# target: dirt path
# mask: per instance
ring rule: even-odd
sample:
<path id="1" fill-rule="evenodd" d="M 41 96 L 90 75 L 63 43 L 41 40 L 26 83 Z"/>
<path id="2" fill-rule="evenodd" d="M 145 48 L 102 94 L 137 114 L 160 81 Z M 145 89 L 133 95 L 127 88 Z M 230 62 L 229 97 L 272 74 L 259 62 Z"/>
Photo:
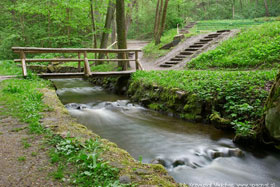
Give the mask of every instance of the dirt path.
<path id="1" fill-rule="evenodd" d="M 42 135 L 34 135 L 29 133 L 28 126 L 27 124 L 22 123 L 15 119 L 5 114 L 5 107 L 0 105 L 0 187 L 16 187 L 57 186 L 63 186 L 59 181 L 53 180 L 52 173 L 58 168 L 54 165 L 50 164 L 49 158 L 48 156 L 50 147 L 46 146 L 44 139 Z M 13 78 L 15 76 L 0 76 L 0 82 L 4 80 L 9 78 Z"/>
<path id="2" fill-rule="evenodd" d="M 0 167 L 1 165 L 0 174 L 0 187 L 10 187 L 47 186 L 63 186 L 57 181 L 51 179 L 53 179 L 51 174 L 56 170 L 56 165 L 51 165 L 48 156 L 48 151 L 49 149 L 43 141 L 43 137 L 36 135 L 32 135 L 28 133 L 27 125 L 19 122 L 11 117 L 5 116 L 1 116 L 1 113 L 6 109 L 3 107 L 0 108 Z"/>

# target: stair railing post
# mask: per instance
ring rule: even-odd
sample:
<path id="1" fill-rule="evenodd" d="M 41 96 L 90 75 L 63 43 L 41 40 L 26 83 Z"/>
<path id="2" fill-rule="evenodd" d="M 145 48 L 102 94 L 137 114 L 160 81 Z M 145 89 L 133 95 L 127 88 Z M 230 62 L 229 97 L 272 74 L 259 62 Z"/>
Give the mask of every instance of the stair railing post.
<path id="1" fill-rule="evenodd" d="M 22 68 L 22 72 L 24 77 L 28 76 L 27 75 L 26 62 L 26 56 L 24 52 L 25 51 L 21 51 L 20 53 Z"/>
<path id="2" fill-rule="evenodd" d="M 135 60 L 136 70 L 139 70 L 139 64 L 138 55 L 138 51 L 135 51 Z"/>

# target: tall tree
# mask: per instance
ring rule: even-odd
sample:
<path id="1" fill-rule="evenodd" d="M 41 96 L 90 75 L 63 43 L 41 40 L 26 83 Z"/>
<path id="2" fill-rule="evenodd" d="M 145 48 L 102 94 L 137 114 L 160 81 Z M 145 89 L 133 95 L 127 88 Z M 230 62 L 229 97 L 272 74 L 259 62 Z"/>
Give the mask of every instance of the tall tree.
<path id="1" fill-rule="evenodd" d="M 97 40 L 96 29 L 95 20 L 94 13 L 93 4 L 93 0 L 90 0 L 90 12 L 91 16 L 92 28 L 92 40 L 93 48 L 97 48 Z"/>
<path id="2" fill-rule="evenodd" d="M 124 0 L 116 0 L 116 17 L 117 31 L 118 49 L 127 49 L 127 45 L 126 30 L 125 12 L 125 4 Z M 123 70 L 127 70 L 128 64 L 127 62 L 123 61 L 121 62 L 119 62 L 118 65 Z M 126 59 L 126 54 L 124 53 L 119 53 L 118 56 L 119 59 Z"/>
<path id="3" fill-rule="evenodd" d="M 101 40 L 100 48 L 106 48 L 107 46 L 109 34 L 109 31 L 111 27 L 113 18 L 114 17 L 115 7 L 116 9 L 115 4 L 113 1 L 114 0 L 110 0 L 108 4 L 108 6 L 107 11 L 105 24 L 104 29 Z M 105 55 L 103 54 L 105 53 L 100 53 L 99 58 L 99 59 L 103 59 Z M 98 64 L 100 64 L 99 62 Z"/>
<path id="4" fill-rule="evenodd" d="M 264 3 L 266 12 L 266 16 L 269 17 L 270 15 L 268 8 L 267 0 L 264 0 Z"/>
<path id="5" fill-rule="evenodd" d="M 157 7 L 155 24 L 154 29 L 154 35 L 155 43 L 157 46 L 160 42 L 161 37 L 163 33 L 165 27 L 165 23 L 167 11 L 168 5 L 169 0 L 165 0 L 164 7 L 163 9 L 163 0 L 159 0 L 158 0 Z M 160 1 L 160 3 L 158 2 Z"/>

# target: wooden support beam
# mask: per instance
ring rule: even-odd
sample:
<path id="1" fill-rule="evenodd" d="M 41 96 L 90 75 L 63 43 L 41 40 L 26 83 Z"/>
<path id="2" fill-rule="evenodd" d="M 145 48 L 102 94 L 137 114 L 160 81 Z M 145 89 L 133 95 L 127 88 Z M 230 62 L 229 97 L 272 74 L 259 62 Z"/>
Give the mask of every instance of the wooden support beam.
<path id="1" fill-rule="evenodd" d="M 26 77 L 27 76 L 26 61 L 26 56 L 24 52 L 22 50 L 20 54 L 21 59 L 22 69 L 23 76 Z"/>
<path id="2" fill-rule="evenodd" d="M 139 70 L 138 55 L 138 52 L 135 52 L 135 60 L 136 70 Z"/>
<path id="3" fill-rule="evenodd" d="M 91 74 L 91 72 L 89 62 L 87 56 L 87 52 L 84 52 L 84 62 L 85 76 L 90 76 Z"/>
<path id="4" fill-rule="evenodd" d="M 134 52 L 136 51 L 141 52 L 141 50 L 137 49 L 102 49 L 84 48 L 44 48 L 26 47 L 12 47 L 13 52 L 18 53 L 19 53 L 22 51 L 26 52 L 27 53 L 80 53 L 88 52 L 91 53 L 125 53 Z"/>
<path id="5" fill-rule="evenodd" d="M 81 72 L 81 61 L 78 61 L 78 71 Z M 81 53 L 78 53 L 78 59 L 81 59 Z"/>

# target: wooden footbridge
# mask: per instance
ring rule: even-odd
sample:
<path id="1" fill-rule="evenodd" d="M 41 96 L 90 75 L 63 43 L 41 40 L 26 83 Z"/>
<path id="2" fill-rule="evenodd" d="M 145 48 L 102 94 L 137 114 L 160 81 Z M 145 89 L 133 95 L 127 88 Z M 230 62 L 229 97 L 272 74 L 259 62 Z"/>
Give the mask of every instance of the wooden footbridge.
<path id="1" fill-rule="evenodd" d="M 70 78 L 89 77 L 112 76 L 129 75 L 138 70 L 144 70 L 139 60 L 139 55 L 138 55 L 141 50 L 135 49 L 104 49 L 82 48 L 46 48 L 24 47 L 12 47 L 13 52 L 20 54 L 20 59 L 14 59 L 15 62 L 21 63 L 23 76 L 26 77 L 27 75 L 27 63 L 38 63 L 42 64 L 42 62 L 54 63 L 58 63 L 77 62 L 77 72 L 73 73 L 47 73 L 37 74 L 41 77 L 46 78 Z M 123 71 L 103 72 L 91 72 L 90 66 L 93 65 L 97 62 L 109 62 L 128 63 L 133 60 L 135 63 L 136 70 L 127 70 L 126 65 Z M 29 54 L 39 54 L 41 53 L 69 53 L 74 54 L 72 58 L 61 58 L 45 59 L 41 59 L 25 58 Z M 96 54 L 95 56 L 102 53 L 106 55 L 107 59 L 89 59 L 88 56 L 89 53 Z M 110 59 L 108 54 L 117 54 L 123 58 L 117 59 Z M 135 57 L 132 59 L 126 58 L 130 55 Z M 84 70 L 82 73 L 82 64 Z M 91 65 L 90 62 L 95 62 Z"/>

